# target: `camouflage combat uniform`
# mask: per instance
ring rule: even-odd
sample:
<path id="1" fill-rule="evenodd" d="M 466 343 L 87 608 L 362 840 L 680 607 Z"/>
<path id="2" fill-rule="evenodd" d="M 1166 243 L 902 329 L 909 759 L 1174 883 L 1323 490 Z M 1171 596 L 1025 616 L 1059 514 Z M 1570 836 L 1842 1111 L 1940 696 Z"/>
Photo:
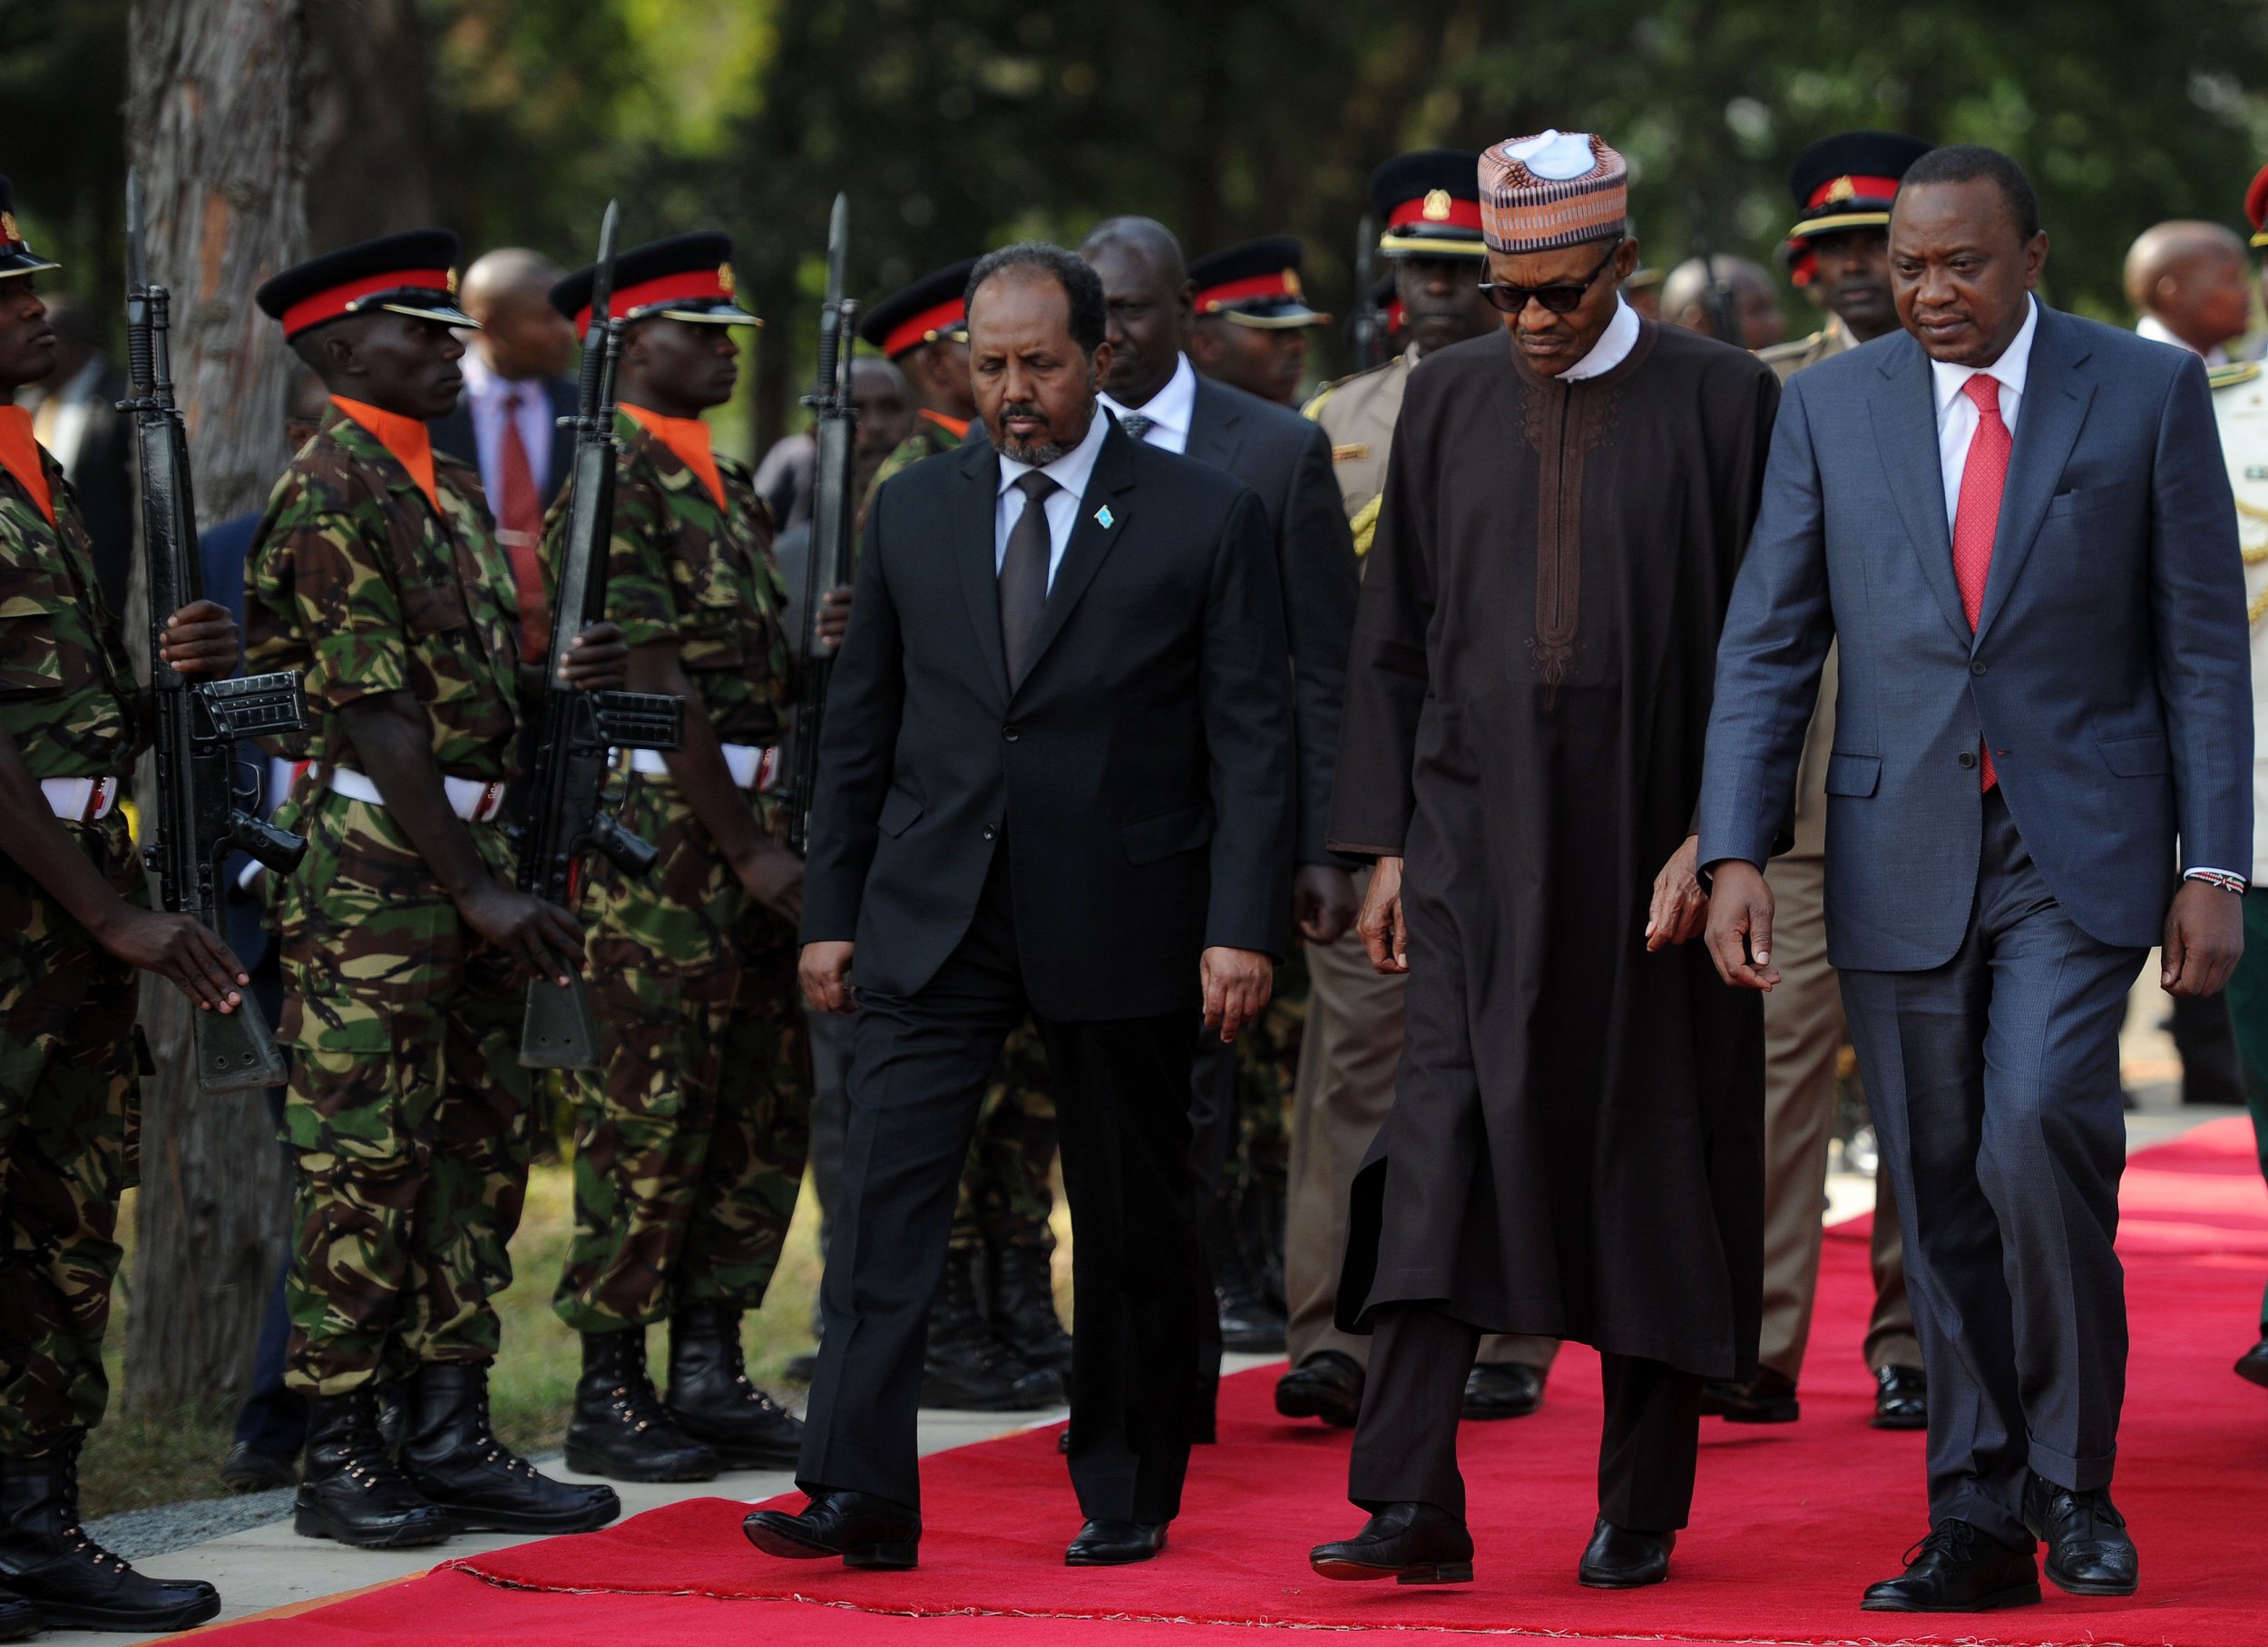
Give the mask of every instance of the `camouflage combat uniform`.
<path id="1" fill-rule="evenodd" d="M 601 1070 L 574 1077 L 576 1232 L 553 1301 L 560 1317 L 582 1332 L 649 1325 L 684 1303 L 758 1307 L 775 1272 L 800 1188 L 809 1136 L 810 1081 L 793 928 L 751 899 L 669 775 L 631 771 L 624 759 L 613 793 L 621 822 L 661 851 L 651 875 L 629 877 L 603 859 L 592 860 L 584 906 L 592 1004 L 601 1027 Z M 792 695 L 789 643 L 779 616 L 786 591 L 769 555 L 769 522 L 745 468 L 719 460 L 728 506 L 720 511 L 703 480 L 663 443 L 622 414 L 607 610 L 631 648 L 674 640 L 694 695 L 687 714 L 707 713 L 721 744 L 773 746 Z M 786 818 L 759 796 L 758 821 L 783 841 Z M 567 512 L 562 499 L 545 548 L 555 560 Z"/>
<path id="2" fill-rule="evenodd" d="M 101 1351 L 120 1251 L 114 1238 L 119 1197 L 133 1181 L 138 1109 L 137 981 L 130 966 L 112 958 L 9 856 L 0 856 L 0 1456 L 33 1457 L 65 1446 L 103 1418 L 108 1395 Z M 0 470 L 0 723 L 34 778 L 127 778 L 137 749 L 135 674 L 97 586 L 88 532 L 58 465 L 42 453 L 56 521 L 53 526 L 15 477 Z M 95 823 L 63 824 L 113 889 L 134 904 L 146 902 L 146 884 L 121 811 Z"/>
<path id="3" fill-rule="evenodd" d="M 507 1247 L 522 1210 L 530 1146 L 530 1077 L 516 1057 L 523 998 L 505 952 L 475 934 L 387 808 L 301 783 L 277 821 L 307 835 L 307 856 L 278 889 L 276 917 L 287 995 L 278 1038 L 295 1048 L 285 1116 L 298 1191 L 288 1295 L 294 1328 L 286 1383 L 304 1392 L 335 1396 L 433 1362 L 489 1362 L 501 1337 L 492 1301 L 512 1279 Z M 435 453 L 437 514 L 401 463 L 361 424 L 334 411 L 279 481 L 258 532 L 247 575 L 249 668 L 303 669 L 314 726 L 297 752 L 321 765 L 357 765 L 339 710 L 369 695 L 404 691 L 425 709 L 435 765 L 445 775 L 502 784 L 513 776 L 520 721 L 514 584 L 472 469 Z M 509 882 L 513 860 L 503 821 L 464 824 L 491 872 Z"/>

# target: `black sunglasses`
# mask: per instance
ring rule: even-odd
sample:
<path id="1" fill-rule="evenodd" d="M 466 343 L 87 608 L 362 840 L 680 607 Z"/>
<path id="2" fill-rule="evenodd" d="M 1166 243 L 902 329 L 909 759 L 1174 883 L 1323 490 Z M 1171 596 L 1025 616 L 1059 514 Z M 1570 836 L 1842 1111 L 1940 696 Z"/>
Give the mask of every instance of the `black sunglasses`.
<path id="1" fill-rule="evenodd" d="M 1478 287 L 1491 304 L 1506 314 L 1518 315 L 1533 300 L 1552 314 L 1566 314 L 1574 311 L 1614 258 L 1623 240 L 1619 237 L 1607 248 L 1606 254 L 1589 274 L 1579 282 L 1558 282 L 1532 287 L 1491 281 L 1481 281 Z"/>

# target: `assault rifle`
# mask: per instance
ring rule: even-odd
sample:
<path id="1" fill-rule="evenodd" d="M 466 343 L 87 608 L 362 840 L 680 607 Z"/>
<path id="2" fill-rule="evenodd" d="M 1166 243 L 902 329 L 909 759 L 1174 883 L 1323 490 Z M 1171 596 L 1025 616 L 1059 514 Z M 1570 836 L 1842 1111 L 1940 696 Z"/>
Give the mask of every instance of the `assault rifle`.
<path id="1" fill-rule="evenodd" d="M 572 909 L 579 861 L 594 848 L 627 874 L 649 874 L 658 862 L 658 850 L 602 809 L 613 748 L 677 749 L 681 742 L 683 701 L 674 695 L 582 690 L 558 678 L 557 668 L 585 626 L 604 619 L 617 451 L 613 383 L 624 323 L 611 314 L 618 210 L 611 201 L 604 215 L 575 417 L 562 421 L 575 432 L 572 497 L 559 573 L 552 643 L 518 824 L 519 888 L 560 906 Z M 529 1068 L 596 1068 L 599 1038 L 582 976 L 572 973 L 566 987 L 541 976 L 529 983 L 519 1062 Z"/>
<path id="2" fill-rule="evenodd" d="M 787 790 L 781 800 L 789 821 L 789 846 L 799 856 L 807 853 L 825 697 L 834 653 L 820 638 L 819 618 L 826 593 L 842 585 L 847 575 L 855 502 L 853 493 L 856 413 L 849 385 L 857 303 L 844 297 L 848 213 L 847 196 L 839 193 L 833 205 L 828 239 L 826 299 L 822 310 L 817 371 L 813 392 L 803 402 L 814 414 L 816 448 L 815 485 L 804 592 L 794 736 Z"/>
<path id="3" fill-rule="evenodd" d="M 157 875 L 163 909 L 191 915 L 211 931 L 220 931 L 220 897 L 224 862 L 238 850 L 280 874 L 296 867 L 307 849 L 304 839 L 257 819 L 236 806 L 236 740 L 298 732 L 304 722 L 299 675 L 292 670 L 220 681 L 192 681 L 174 673 L 160 654 L 167 621 L 179 608 L 203 597 L 184 423 L 175 402 L 170 367 L 170 293 L 147 278 L 142 190 L 132 171 L 127 180 L 128 295 L 127 314 L 132 397 L 117 404 L 133 422 L 140 475 L 140 537 L 147 582 L 156 782 L 152 835 L 143 861 Z M 261 1088 L 287 1079 L 285 1064 L 257 1004 L 246 994 L 231 1012 L 198 1011 L 191 1014 L 198 1088 L 208 1094 Z"/>

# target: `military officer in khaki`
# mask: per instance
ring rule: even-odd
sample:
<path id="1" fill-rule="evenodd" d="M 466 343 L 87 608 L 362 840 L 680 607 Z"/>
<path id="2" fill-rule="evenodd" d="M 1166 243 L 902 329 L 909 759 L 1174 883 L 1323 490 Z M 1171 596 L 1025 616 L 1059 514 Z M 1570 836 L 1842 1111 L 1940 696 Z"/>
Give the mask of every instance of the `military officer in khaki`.
<path id="1" fill-rule="evenodd" d="M 1352 931 L 1332 944 L 1305 946 L 1312 989 L 1294 1094 L 1286 1267 L 1288 1370 L 1276 1386 L 1278 1412 L 1351 1427 L 1360 1408 L 1371 1340 L 1340 1331 L 1333 1322 L 1351 1180 L 1393 1101 L 1395 1067 L 1403 1044 L 1403 978 L 1376 973 Z M 1402 308 L 1407 346 L 1383 365 L 1325 387 L 1305 409 L 1326 432 L 1358 555 L 1366 555 L 1374 531 L 1391 441 L 1410 373 L 1432 351 L 1501 329 L 1501 320 L 1478 290 L 1486 265 L 1478 195 L 1478 157 L 1471 151 L 1439 150 L 1403 154 L 1383 164 L 1370 180 L 1375 219 L 1386 226 L 1378 249 L 1393 266 L 1393 300 Z M 1536 1408 L 1558 1344 L 1551 1340 L 1496 1336 L 1484 1339 L 1464 1397 L 1466 1418 L 1520 1417 Z"/>
<path id="2" fill-rule="evenodd" d="M 1811 1327 L 1822 1251 L 1824 1184 L 1833 1129 L 1838 1061 L 1847 1037 L 1838 979 L 1827 959 L 1824 917 L 1825 774 L 1835 732 L 1836 658 L 1831 650 L 1799 772 L 1794 847 L 1773 862 L 1773 883 L 1780 902 L 1773 948 L 1784 981 L 1765 1000 L 1766 1075 L 1764 1306 L 1758 1373 L 1747 1384 L 1713 1383 L 1705 1389 L 1703 1410 L 1736 1422 L 1788 1422 L 1799 1417 L 1797 1385 Z M 1886 224 L 1900 176 L 1931 145 L 1901 135 L 1862 130 L 1813 143 L 1796 160 L 1789 181 L 1800 216 L 1790 236 L 1792 275 L 1826 313 L 1827 323 L 1811 336 L 1759 352 L 1784 380 L 1795 373 L 1899 327 L 1890 287 Z M 1876 1383 L 1875 1427 L 1918 1429 L 1926 1424 L 1924 1375 L 1904 1281 L 1898 1213 L 1887 1173 L 1879 1175 L 1871 1256 L 1877 1297 L 1862 1350 Z"/>

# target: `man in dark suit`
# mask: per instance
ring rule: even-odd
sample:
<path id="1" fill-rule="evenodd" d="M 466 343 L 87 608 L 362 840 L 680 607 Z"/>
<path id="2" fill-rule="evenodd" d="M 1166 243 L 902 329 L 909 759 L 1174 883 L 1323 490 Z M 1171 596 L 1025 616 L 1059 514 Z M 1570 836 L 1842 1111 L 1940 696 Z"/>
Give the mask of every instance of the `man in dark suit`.
<path id="1" fill-rule="evenodd" d="M 1826 784 L 1828 941 L 1907 1232 L 1908 1277 L 1927 1367 L 1931 1533 L 1904 1574 L 1867 1591 L 1868 1610 L 1967 1611 L 2038 1600 L 2034 1539 L 2048 1544 L 2047 1575 L 2072 1593 L 2127 1594 L 2136 1587 L 2136 1553 L 2109 1496 L 2127 1345 L 2121 1267 L 2112 1246 L 2125 1150 L 2116 1040 L 2129 988 L 2150 945 L 2163 943 L 2165 987 L 2185 997 L 2218 992 L 2241 952 L 2241 894 L 2251 862 L 2251 713 L 2242 567 L 2203 365 L 2192 356 L 2044 307 L 2032 296 L 2048 253 L 2029 182 L 2007 156 L 1968 145 L 1928 153 L 1907 171 L 1890 225 L 1892 290 L 1903 329 L 1791 378 L 1776 427 L 1761 513 L 1724 629 L 1699 817 L 1697 861 L 1714 872 L 1707 940 L 1727 982 L 1759 990 L 1775 984 L 1765 862 L 1785 833 L 1804 733 L 1830 640 L 1839 644 L 1842 699 Z"/>
<path id="2" fill-rule="evenodd" d="M 1145 218 L 1105 219 L 1088 235 L 1080 252 L 1100 276 L 1109 302 L 1112 361 L 1102 400 L 1129 435 L 1231 474 L 1255 491 L 1264 503 L 1280 573 L 1294 679 L 1297 813 L 1292 916 L 1301 938 L 1327 944 L 1346 931 L 1357 909 L 1347 866 L 1324 845 L 1360 571 L 1333 471 L 1329 438 L 1299 414 L 1198 374 L 1183 346 L 1196 297 L 1178 241 L 1163 225 Z M 1219 1300 L 1217 1335 L 1237 1349 L 1281 1350 L 1285 1328 L 1281 1266 L 1288 1139 L 1280 1095 L 1289 1092 L 1296 1052 L 1285 1026 L 1270 1022 L 1246 1056 L 1275 1058 L 1286 1067 L 1253 1087 L 1247 1101 L 1273 1102 L 1279 1112 L 1253 1117 L 1266 1159 L 1244 1161 L 1246 1185 L 1223 1184 L 1224 1165 L 1237 1154 L 1238 1057 L 1215 1038 L 1199 1039 L 1193 1085 L 1194 1165 L 1208 1212 L 1207 1251 Z M 1239 1226 L 1261 1223 L 1275 1266 L 1273 1295 L 1249 1272 Z M 1237 1204 L 1239 1188 L 1265 1200 L 1256 1218 Z M 1217 1379 L 1218 1343 L 1209 1340 L 1205 1384 Z M 1206 1431 L 1210 1395 L 1198 1419 Z"/>
<path id="3" fill-rule="evenodd" d="M 1188 1040 L 1198 1016 L 1227 1038 L 1264 1009 L 1284 936 L 1291 833 L 1291 674 L 1262 502 L 1229 477 L 1130 441 L 1095 404 L 1110 359 L 1102 289 L 1092 270 L 1060 248 L 1024 244 L 991 254 L 972 274 L 968 304 L 974 385 L 992 444 L 938 454 L 882 486 L 869 506 L 850 629 L 831 681 L 804 902 L 802 982 L 815 1010 L 857 1012 L 842 1203 L 823 1288 L 825 1326 L 797 1481 L 812 1497 L 803 1513 L 756 1512 L 744 1525 L 767 1553 L 879 1568 L 914 1565 L 919 1535 L 916 1416 L 928 1308 L 942 1270 L 954 1194 L 983 1093 L 1008 1033 L 1030 1016 L 1045 1038 L 1055 1090 L 1080 1312 L 1069 1460 L 1086 1524 L 1066 1553 L 1070 1565 L 1138 1562 L 1162 1549 L 1186 1472 L 1201 1299 L 1188 1179 Z"/>

